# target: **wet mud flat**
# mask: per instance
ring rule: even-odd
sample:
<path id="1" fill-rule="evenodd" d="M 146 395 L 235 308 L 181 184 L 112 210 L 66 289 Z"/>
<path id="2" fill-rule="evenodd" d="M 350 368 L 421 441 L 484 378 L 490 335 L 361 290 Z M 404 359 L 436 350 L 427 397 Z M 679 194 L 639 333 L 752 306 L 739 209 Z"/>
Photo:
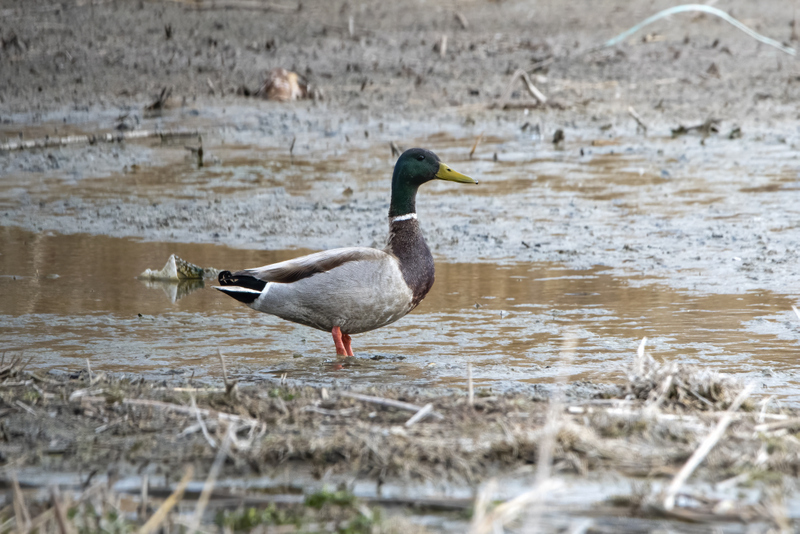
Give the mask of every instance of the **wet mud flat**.
<path id="1" fill-rule="evenodd" d="M 49 532 L 62 520 L 74 525 L 128 528 L 146 523 L 177 532 L 189 525 L 247 531 L 257 527 L 280 531 L 383 532 L 408 531 L 491 532 L 494 524 L 518 528 L 535 525 L 552 532 L 582 526 L 584 532 L 648 532 L 661 527 L 677 532 L 700 532 L 712 526 L 722 532 L 748 532 L 791 527 L 797 509 L 791 479 L 800 467 L 797 412 L 764 399 L 750 398 L 748 390 L 733 380 L 701 368 L 655 362 L 643 349 L 633 358 L 628 382 L 590 397 L 572 398 L 556 393 L 550 398 L 514 394 L 488 395 L 483 392 L 443 396 L 398 388 L 328 389 L 278 382 L 242 387 L 226 378 L 224 387 L 201 386 L 188 381 L 147 381 L 87 370 L 71 375 L 26 371 L 21 360 L 3 361 L 0 399 L 2 403 L 3 521 L 11 529 L 33 524 Z"/>

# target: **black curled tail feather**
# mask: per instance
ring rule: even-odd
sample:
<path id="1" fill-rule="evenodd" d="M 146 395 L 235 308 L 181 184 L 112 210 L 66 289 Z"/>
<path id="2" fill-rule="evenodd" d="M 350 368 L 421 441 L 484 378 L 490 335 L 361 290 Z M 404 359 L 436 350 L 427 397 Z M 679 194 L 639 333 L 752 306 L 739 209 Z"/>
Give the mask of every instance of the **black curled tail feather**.
<path id="1" fill-rule="evenodd" d="M 215 287 L 240 302 L 247 304 L 252 304 L 261 294 L 267 283 L 254 277 L 237 273 L 233 274 L 229 271 L 221 271 L 217 279 L 222 287 Z"/>
<path id="2" fill-rule="evenodd" d="M 232 273 L 229 271 L 221 271 L 218 276 L 219 283 L 223 286 L 235 286 L 249 289 L 262 292 L 268 283 L 252 276 L 238 273 Z"/>

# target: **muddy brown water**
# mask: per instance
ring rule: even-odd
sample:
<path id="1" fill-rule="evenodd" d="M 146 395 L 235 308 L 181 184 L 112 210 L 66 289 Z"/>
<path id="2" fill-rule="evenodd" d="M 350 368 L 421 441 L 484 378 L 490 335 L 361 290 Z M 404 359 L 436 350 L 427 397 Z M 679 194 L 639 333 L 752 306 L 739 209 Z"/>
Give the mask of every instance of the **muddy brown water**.
<path id="1" fill-rule="evenodd" d="M 464 388 L 467 363 L 472 363 L 477 386 L 495 391 L 519 389 L 553 381 L 564 364 L 571 381 L 619 382 L 642 337 L 648 336 L 648 348 L 657 358 L 676 360 L 714 368 L 763 385 L 765 391 L 796 405 L 800 400 L 800 384 L 794 371 L 798 342 L 790 314 L 792 297 L 764 291 L 701 296 L 682 293 L 661 285 L 637 285 L 611 275 L 602 268 L 576 270 L 552 263 L 437 263 L 437 281 L 431 293 L 416 311 L 391 326 L 354 337 L 355 361 L 338 370 L 330 335 L 250 310 L 202 283 L 196 287 L 144 282 L 135 277 L 146 268 L 160 268 L 172 252 L 201 266 L 224 268 L 255 266 L 290 258 L 309 251 L 253 251 L 213 245 L 142 242 L 101 236 L 32 233 L 13 227 L 0 228 L 0 315 L 0 350 L 8 354 L 25 354 L 36 368 L 75 371 L 90 361 L 94 369 L 159 377 L 219 377 L 218 349 L 224 353 L 235 376 L 249 380 L 273 379 L 286 373 L 287 379 L 319 384 L 346 383 L 453 387 Z M 559 352 L 567 335 L 580 340 L 572 361 L 562 362 Z"/>

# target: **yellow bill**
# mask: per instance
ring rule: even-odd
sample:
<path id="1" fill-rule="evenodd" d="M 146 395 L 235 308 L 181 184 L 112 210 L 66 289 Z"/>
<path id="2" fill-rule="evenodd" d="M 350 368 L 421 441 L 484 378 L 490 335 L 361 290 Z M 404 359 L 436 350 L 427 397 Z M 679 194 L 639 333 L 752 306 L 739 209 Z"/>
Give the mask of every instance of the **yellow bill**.
<path id="1" fill-rule="evenodd" d="M 438 171 L 435 176 L 438 179 L 462 183 L 478 184 L 478 182 L 472 178 L 453 170 L 450 166 L 440 161 L 440 166 Z"/>

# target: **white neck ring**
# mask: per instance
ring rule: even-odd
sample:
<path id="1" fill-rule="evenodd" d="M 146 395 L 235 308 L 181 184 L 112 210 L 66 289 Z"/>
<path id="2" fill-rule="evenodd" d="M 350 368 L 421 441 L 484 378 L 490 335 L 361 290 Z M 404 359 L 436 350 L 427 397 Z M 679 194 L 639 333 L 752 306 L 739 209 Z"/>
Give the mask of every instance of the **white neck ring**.
<path id="1" fill-rule="evenodd" d="M 403 215 L 392 217 L 390 219 L 390 223 L 398 222 L 413 219 L 417 219 L 417 214 L 415 213 L 409 213 Z"/>

